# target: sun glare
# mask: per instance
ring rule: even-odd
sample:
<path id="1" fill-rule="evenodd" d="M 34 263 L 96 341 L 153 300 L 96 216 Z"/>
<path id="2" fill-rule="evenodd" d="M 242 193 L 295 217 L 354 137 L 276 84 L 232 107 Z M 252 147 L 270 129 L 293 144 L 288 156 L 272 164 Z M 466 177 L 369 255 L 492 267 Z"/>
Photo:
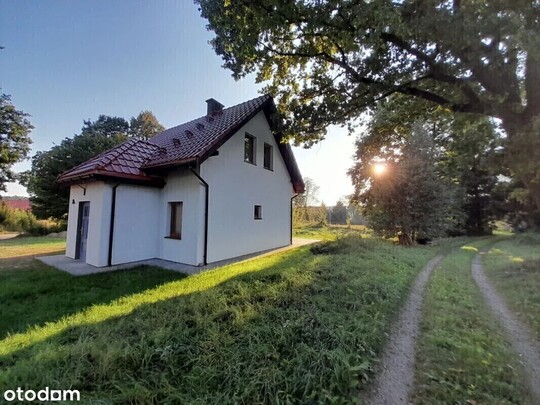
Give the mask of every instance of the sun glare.
<path id="1" fill-rule="evenodd" d="M 387 171 L 387 167 L 385 164 L 381 163 L 376 163 L 373 167 L 373 171 L 375 175 L 380 176 L 378 175 L 382 175 Z"/>

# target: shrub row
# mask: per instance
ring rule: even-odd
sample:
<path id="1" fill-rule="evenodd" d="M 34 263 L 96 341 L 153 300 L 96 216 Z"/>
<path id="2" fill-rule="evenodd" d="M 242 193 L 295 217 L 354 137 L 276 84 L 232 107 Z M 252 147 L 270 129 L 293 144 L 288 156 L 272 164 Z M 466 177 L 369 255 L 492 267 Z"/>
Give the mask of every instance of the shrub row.
<path id="1" fill-rule="evenodd" d="M 23 232 L 28 234 L 37 236 L 46 235 L 52 232 L 60 232 L 66 230 L 66 223 L 62 222 L 58 223 L 50 220 L 37 220 L 35 216 L 29 211 L 11 208 L 4 203 L 0 201 L 0 231 Z"/>

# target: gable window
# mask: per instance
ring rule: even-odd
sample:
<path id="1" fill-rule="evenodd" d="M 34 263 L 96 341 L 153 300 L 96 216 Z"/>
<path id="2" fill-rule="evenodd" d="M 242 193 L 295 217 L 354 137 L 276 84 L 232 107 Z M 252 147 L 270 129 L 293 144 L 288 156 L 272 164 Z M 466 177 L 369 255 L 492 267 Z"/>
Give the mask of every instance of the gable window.
<path id="1" fill-rule="evenodd" d="M 254 219 L 257 220 L 261 220 L 262 218 L 262 206 L 260 205 L 255 205 L 254 208 Z"/>
<path id="2" fill-rule="evenodd" d="M 273 170 L 273 149 L 272 145 L 265 143 L 264 146 L 264 168 L 269 170 Z"/>
<path id="3" fill-rule="evenodd" d="M 169 213 L 170 217 L 169 228 L 169 233 L 168 237 L 172 239 L 181 239 L 182 227 L 182 218 L 183 202 L 169 202 Z"/>
<path id="4" fill-rule="evenodd" d="M 255 164 L 255 158 L 256 142 L 255 137 L 246 133 L 245 137 L 244 152 L 244 161 L 248 163 Z"/>

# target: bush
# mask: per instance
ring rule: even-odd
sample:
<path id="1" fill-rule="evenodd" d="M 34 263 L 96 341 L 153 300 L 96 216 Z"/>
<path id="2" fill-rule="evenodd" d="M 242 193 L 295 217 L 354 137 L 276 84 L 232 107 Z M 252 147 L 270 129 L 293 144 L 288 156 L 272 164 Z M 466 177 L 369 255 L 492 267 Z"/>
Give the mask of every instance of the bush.
<path id="1" fill-rule="evenodd" d="M 36 221 L 35 216 L 30 212 L 22 210 L 11 208 L 1 201 L 0 206 L 0 230 L 8 231 L 21 232 L 25 231 L 31 227 Z"/>
<path id="2" fill-rule="evenodd" d="M 55 233 L 61 232 L 66 230 L 67 226 L 66 222 L 57 223 L 53 221 L 45 220 L 36 220 L 33 224 L 25 230 L 29 235 L 36 236 L 42 236 L 47 235 L 54 232 Z"/>
<path id="3" fill-rule="evenodd" d="M 8 206 L 4 203 L 0 201 L 0 231 L 23 232 L 36 236 L 46 235 L 52 232 L 60 232 L 66 230 L 66 222 L 57 222 L 46 220 L 37 220 L 35 216 L 30 211 L 26 211 L 18 209 L 14 209 Z"/>

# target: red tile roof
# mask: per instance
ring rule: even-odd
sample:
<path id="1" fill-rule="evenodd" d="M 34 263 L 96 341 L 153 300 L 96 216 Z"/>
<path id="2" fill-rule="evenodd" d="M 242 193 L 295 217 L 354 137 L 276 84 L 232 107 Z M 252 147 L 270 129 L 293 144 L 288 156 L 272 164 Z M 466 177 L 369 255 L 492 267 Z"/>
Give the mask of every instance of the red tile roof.
<path id="1" fill-rule="evenodd" d="M 242 103 L 163 131 L 147 141 L 137 140 L 132 139 L 77 166 L 59 176 L 57 180 L 60 183 L 71 183 L 92 177 L 106 177 L 136 181 L 160 186 L 164 185 L 164 179 L 158 175 L 150 175 L 157 169 L 176 167 L 194 162 L 201 163 L 214 152 L 224 143 L 241 127 L 263 109 L 268 116 L 276 110 L 273 100 L 270 95 L 264 95 Z M 303 182 L 291 149 L 288 144 L 279 143 L 279 135 L 277 140 L 296 192 L 303 192 L 304 188 Z"/>
<path id="2" fill-rule="evenodd" d="M 167 152 L 163 154 L 157 154 L 144 164 L 145 168 L 168 166 L 189 161 L 204 160 L 206 152 L 212 151 L 217 144 L 223 144 L 228 135 L 232 136 L 237 129 L 249 120 L 264 107 L 272 105 L 272 98 L 268 95 L 264 95 L 215 113 L 210 116 L 205 116 L 163 131 L 149 140 L 152 143 L 164 148 Z"/>
<path id="3" fill-rule="evenodd" d="M 142 140 L 136 139 L 131 139 L 75 167 L 59 176 L 57 180 L 60 183 L 70 182 L 93 177 L 109 177 L 130 179 L 144 183 L 163 183 L 163 180 L 155 176 L 151 176 L 142 171 L 141 168 L 144 162 L 151 158 L 151 156 L 159 150 L 158 146 Z"/>

